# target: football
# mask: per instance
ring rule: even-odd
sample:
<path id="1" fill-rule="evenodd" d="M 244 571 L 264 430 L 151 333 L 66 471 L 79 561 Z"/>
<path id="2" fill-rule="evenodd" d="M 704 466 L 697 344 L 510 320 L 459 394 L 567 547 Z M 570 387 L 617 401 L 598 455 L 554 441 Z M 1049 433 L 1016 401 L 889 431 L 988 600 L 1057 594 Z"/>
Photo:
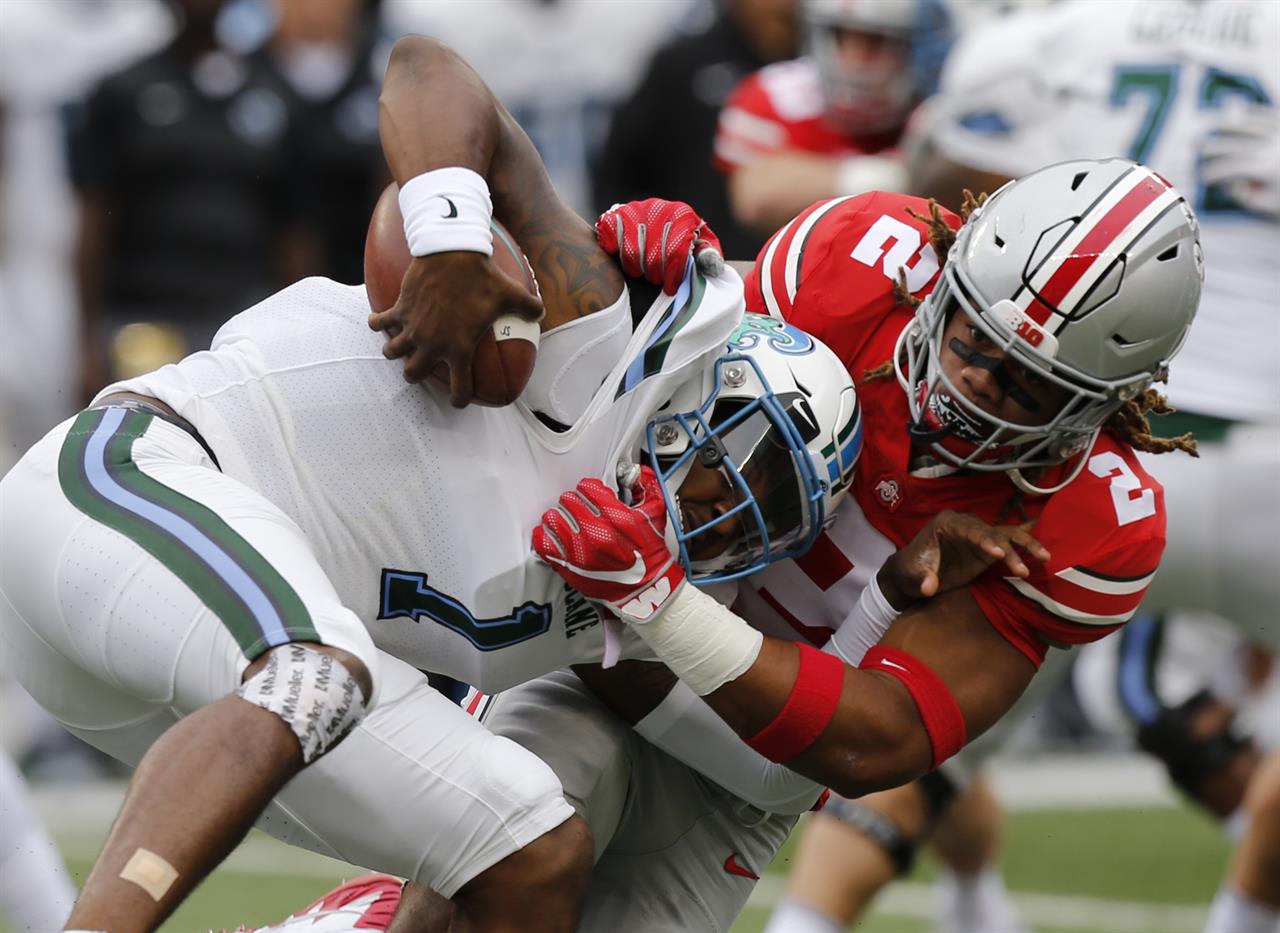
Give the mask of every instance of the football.
<path id="1" fill-rule="evenodd" d="M 540 332 L 538 324 L 510 314 L 499 317 L 477 347 L 473 361 L 473 404 L 503 406 L 511 403 L 520 395 L 533 371 Z M 374 311 L 383 311 L 393 306 L 398 298 L 402 280 L 412 258 L 404 234 L 402 217 L 398 204 L 398 187 L 393 183 L 386 188 L 375 205 L 370 221 L 364 252 L 364 278 L 370 306 Z M 528 261 L 509 233 L 493 219 L 494 245 L 492 258 L 498 269 L 536 295 L 539 291 Z M 448 390 L 449 378 L 447 364 L 441 363 L 428 378 Z"/>

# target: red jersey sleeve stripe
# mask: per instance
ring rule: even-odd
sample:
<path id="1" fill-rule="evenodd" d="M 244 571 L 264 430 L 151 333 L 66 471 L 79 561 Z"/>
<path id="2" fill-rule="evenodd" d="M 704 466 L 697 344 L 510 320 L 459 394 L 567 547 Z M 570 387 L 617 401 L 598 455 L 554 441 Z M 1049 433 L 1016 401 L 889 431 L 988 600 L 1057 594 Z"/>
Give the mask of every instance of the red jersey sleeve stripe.
<path id="1" fill-rule="evenodd" d="M 1080 566 L 1059 571 L 1056 576 L 1074 585 L 1097 593 L 1115 595 L 1127 595 L 1143 592 L 1154 578 L 1155 571 L 1139 576 L 1121 577 L 1109 576 Z"/>
<path id="2" fill-rule="evenodd" d="M 758 267 L 761 271 L 761 291 L 769 314 L 775 318 L 786 319 L 790 317 L 796 294 L 801 284 L 801 265 L 808 236 L 817 222 L 834 208 L 853 196 L 847 196 L 814 203 L 777 232 L 766 245 Z"/>
<path id="3" fill-rule="evenodd" d="M 1056 591 L 1057 600 L 1024 580 L 1014 577 L 1005 577 L 1005 582 L 1020 594 L 1038 605 L 1051 614 L 1069 622 L 1092 626 L 1112 626 L 1124 623 L 1135 614 L 1141 599 L 1142 591 L 1133 594 L 1122 602 L 1115 596 L 1107 602 L 1079 600 L 1079 592 L 1064 594 Z M 1079 608 L 1082 602 L 1090 603 L 1089 609 Z M 1062 602 L 1062 598 L 1071 598 L 1073 605 Z"/>

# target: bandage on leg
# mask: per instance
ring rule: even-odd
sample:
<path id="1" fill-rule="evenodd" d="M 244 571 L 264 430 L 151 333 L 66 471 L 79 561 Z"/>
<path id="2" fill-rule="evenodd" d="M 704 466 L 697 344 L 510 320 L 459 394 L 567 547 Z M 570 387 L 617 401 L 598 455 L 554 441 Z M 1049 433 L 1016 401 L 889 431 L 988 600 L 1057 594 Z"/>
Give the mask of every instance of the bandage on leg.
<path id="1" fill-rule="evenodd" d="M 138 885 L 157 902 L 162 899 L 178 876 L 177 870 L 166 860 L 150 850 L 139 847 L 131 856 L 119 874 L 120 878 Z"/>

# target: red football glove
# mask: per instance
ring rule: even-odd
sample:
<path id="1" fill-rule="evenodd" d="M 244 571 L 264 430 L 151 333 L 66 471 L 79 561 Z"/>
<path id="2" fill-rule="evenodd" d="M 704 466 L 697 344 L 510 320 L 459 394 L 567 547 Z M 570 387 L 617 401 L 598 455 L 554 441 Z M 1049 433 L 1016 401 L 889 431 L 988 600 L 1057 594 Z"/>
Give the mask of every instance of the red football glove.
<path id="1" fill-rule="evenodd" d="M 589 599 L 606 604 L 616 615 L 628 622 L 643 622 L 652 618 L 685 583 L 685 572 L 669 549 L 664 538 L 666 508 L 655 474 L 647 467 L 642 470 L 637 485 L 641 498 L 636 506 L 628 506 L 599 479 L 587 478 L 559 498 L 560 506 L 543 513 L 541 525 L 533 530 L 532 545 L 539 557 L 553 567 L 562 578 Z"/>
<path id="2" fill-rule="evenodd" d="M 711 276 L 718 275 L 723 267 L 723 254 L 719 239 L 696 212 L 684 202 L 652 198 L 647 200 L 616 204 L 598 218 L 596 225 L 598 243 L 607 253 L 618 256 L 626 275 L 642 278 L 661 287 L 666 294 L 674 295 L 683 279 L 691 252 L 703 274 Z"/>

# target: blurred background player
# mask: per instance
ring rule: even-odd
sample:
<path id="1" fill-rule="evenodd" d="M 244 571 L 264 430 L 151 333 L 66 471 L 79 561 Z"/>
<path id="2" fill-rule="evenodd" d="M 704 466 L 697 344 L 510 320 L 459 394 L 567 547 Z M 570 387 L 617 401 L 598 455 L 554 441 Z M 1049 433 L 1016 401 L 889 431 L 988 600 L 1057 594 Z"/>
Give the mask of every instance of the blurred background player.
<path id="1" fill-rule="evenodd" d="M 770 63 L 794 58 L 797 48 L 796 0 L 723 0 L 714 4 L 713 19 L 701 30 L 674 37 L 656 51 L 634 91 L 613 110 L 602 152 L 593 174 L 594 214 L 607 210 L 612 204 L 645 198 L 656 192 L 670 199 L 696 204 L 701 217 L 718 233 L 727 256 L 742 257 L 756 254 L 769 231 L 752 229 L 738 222 L 730 208 L 726 176 L 714 167 L 711 152 L 719 114 L 728 96 L 744 77 Z"/>
<path id="2" fill-rule="evenodd" d="M 226 318 L 286 283 L 324 269 L 343 282 L 360 282 L 364 220 L 388 177 L 377 142 L 377 95 L 388 47 L 379 41 L 377 0 L 309 4 L 293 0 L 170 0 L 175 35 L 163 49 L 103 79 L 82 104 L 70 110 L 70 169 L 79 199 L 78 277 L 83 351 L 82 391 L 89 396 L 107 380 L 148 370 L 206 346 Z"/>
<path id="3" fill-rule="evenodd" d="M 749 76 L 731 95 L 720 115 L 714 149 L 716 164 L 729 175 L 730 200 L 736 221 L 767 235 L 817 200 L 875 190 L 905 191 L 906 167 L 898 146 L 912 108 L 935 89 L 938 72 L 952 37 L 953 24 L 947 5 L 939 0 L 799 0 L 805 57 L 771 65 Z M 690 199 L 700 209 L 701 200 Z"/>
<path id="4" fill-rule="evenodd" d="M 322 4 L 303 0 L 272 0 L 266 12 L 270 34 L 261 48 L 252 53 L 283 79 L 293 114 L 297 152 L 305 155 L 290 167 L 298 176 L 298 223 L 307 242 L 307 273 L 323 273 L 338 281 L 353 284 L 363 281 L 364 235 L 370 208 L 391 178 L 382 159 L 378 136 L 378 96 L 391 44 L 383 35 L 379 19 L 381 0 L 328 0 Z"/>
<path id="5" fill-rule="evenodd" d="M 1201 310 L 1180 356 L 1168 392 L 1179 414 L 1158 419 L 1161 434 L 1192 430 L 1200 443 L 1201 461 L 1143 460 L 1166 488 L 1170 512 L 1169 549 L 1144 604 L 1149 609 L 1192 608 L 1229 616 L 1245 637 L 1274 646 L 1276 575 L 1266 566 L 1277 551 L 1280 477 L 1280 374 L 1269 351 L 1280 336 L 1269 298 L 1280 286 L 1272 256 L 1280 246 L 1276 207 L 1280 183 L 1280 145 L 1275 106 L 1280 89 L 1280 6 L 1213 0 L 1209 2 L 1142 2 L 1109 4 L 1105 34 L 1098 29 L 1098 4 L 1069 2 L 979 25 L 959 43 L 944 71 L 941 90 L 917 124 L 925 136 L 913 174 L 913 189 L 957 206 L 962 187 L 987 191 L 1050 160 L 1118 155 L 1144 159 L 1192 195 L 1202 226 L 1207 275 Z M 1231 736 L 1230 718 L 1203 701 L 1179 708 L 1184 693 L 1148 708 L 1148 740 L 1154 739 L 1193 797 L 1218 770 L 1239 805 L 1245 782 L 1230 778 L 1257 752 Z M 1213 910 L 1211 930 L 1270 930 L 1280 898 L 1277 845 L 1251 837 L 1275 832 L 1275 816 L 1266 815 L 1243 845 Z M 823 879 L 793 881 L 809 898 L 840 905 L 865 886 L 864 859 L 876 863 L 867 840 L 849 836 L 843 847 L 805 840 L 799 860 L 834 866 Z M 1280 792 L 1265 785 L 1270 770 L 1248 794 L 1248 810 L 1274 814 Z M 921 803 L 896 790 L 890 793 L 920 826 Z M 1149 622 L 1134 620 L 1133 645 L 1144 630 L 1155 645 Z M 1135 679 L 1155 683 L 1149 666 Z M 1222 792 L 1209 809 L 1223 811 Z M 1211 657 L 1212 636 L 1199 653 Z"/>

